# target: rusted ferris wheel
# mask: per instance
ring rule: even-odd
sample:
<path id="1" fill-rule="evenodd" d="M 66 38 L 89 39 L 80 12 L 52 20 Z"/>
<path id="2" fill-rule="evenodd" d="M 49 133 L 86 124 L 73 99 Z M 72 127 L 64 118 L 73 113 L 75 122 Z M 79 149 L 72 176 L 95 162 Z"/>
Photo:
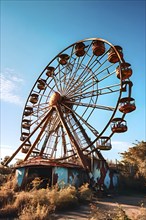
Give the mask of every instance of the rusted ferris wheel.
<path id="1" fill-rule="evenodd" d="M 119 133 L 127 131 L 127 125 L 124 118 L 126 114 L 136 109 L 133 97 L 131 97 L 132 83 L 129 78 L 132 74 L 131 65 L 124 60 L 123 52 L 121 46 L 114 46 L 106 40 L 98 38 L 90 38 L 79 41 L 69 46 L 58 54 L 44 69 L 36 81 L 29 95 L 24 108 L 21 126 L 21 139 L 22 143 L 19 147 L 6 163 L 6 165 L 11 161 L 20 150 L 25 154 L 24 162 L 32 157 L 39 157 L 51 160 L 60 161 L 79 160 L 81 165 L 87 170 L 89 170 L 88 158 L 94 153 L 100 158 L 102 157 L 100 150 L 111 150 L 111 138 L 114 133 Z"/>

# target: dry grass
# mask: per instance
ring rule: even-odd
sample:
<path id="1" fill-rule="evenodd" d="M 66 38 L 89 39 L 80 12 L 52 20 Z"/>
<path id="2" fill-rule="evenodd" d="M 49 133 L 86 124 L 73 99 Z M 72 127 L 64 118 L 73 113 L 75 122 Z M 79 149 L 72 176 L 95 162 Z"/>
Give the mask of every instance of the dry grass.
<path id="1" fill-rule="evenodd" d="M 12 216 L 14 217 L 18 217 L 19 215 L 19 219 L 31 219 L 33 220 L 38 219 L 36 220 L 43 219 L 41 220 L 49 219 L 51 218 L 51 214 L 57 209 L 58 210 L 63 210 L 69 207 L 74 207 L 79 204 L 77 196 L 77 191 L 75 187 L 69 186 L 63 189 L 58 189 L 58 187 L 55 187 L 51 189 L 41 189 L 37 190 L 33 188 L 33 190 L 28 192 L 24 191 L 16 192 L 8 187 L 9 184 L 6 184 L 6 186 L 3 186 L 3 192 L 1 187 L 0 196 L 0 202 L 1 206 L 0 213 L 0 217 L 7 218 Z M 33 216 L 32 218 L 32 214 L 33 212 Z"/>
<path id="2" fill-rule="evenodd" d="M 49 216 L 51 211 L 49 206 L 45 205 L 40 205 L 38 202 L 36 207 L 34 206 L 27 205 L 21 212 L 19 216 L 19 219 L 22 220 L 46 220 L 53 219 L 51 218 L 53 217 Z"/>
<path id="3" fill-rule="evenodd" d="M 67 208 L 70 207 L 76 207 L 79 203 L 78 204 L 77 192 L 76 188 L 72 186 L 69 186 L 65 188 L 60 190 L 58 193 L 58 196 L 56 201 L 55 202 L 56 208 L 57 210 L 60 209 L 62 210 Z"/>
<path id="4" fill-rule="evenodd" d="M 140 211 L 140 215 L 138 215 L 137 219 L 140 220 L 146 220 L 146 209 L 143 205 L 143 202 L 141 205 Z"/>
<path id="5" fill-rule="evenodd" d="M 0 208 L 4 207 L 6 204 L 11 204 L 14 200 L 14 198 L 15 194 L 13 190 L 7 190 L 9 191 L 5 190 L 1 190 L 0 193 Z"/>
<path id="6" fill-rule="evenodd" d="M 88 202 L 92 200 L 93 194 L 92 190 L 89 188 L 89 184 L 87 183 L 83 185 L 79 188 L 78 193 L 79 191 L 79 200 L 82 202 L 86 201 L 85 202 L 87 201 Z"/>
<path id="7" fill-rule="evenodd" d="M 39 183 L 38 178 L 33 184 L 33 189 L 30 191 L 21 191 L 19 192 L 14 190 L 16 187 L 16 181 L 12 178 L 0 188 L 0 218 L 18 218 L 21 220 L 49 220 L 53 219 L 52 214 L 57 210 L 65 210 L 69 208 L 79 206 L 80 202 L 84 203 L 86 201 L 91 202 L 93 194 L 90 188 L 89 190 L 88 184 L 81 186 L 78 190 L 72 186 L 65 187 L 60 189 L 56 186 L 52 188 L 42 189 L 36 190 Z M 146 210 L 142 205 L 141 212 L 137 219 L 136 218 L 130 219 L 126 214 L 124 210 L 119 206 L 118 206 L 116 210 L 108 211 L 104 212 L 97 207 L 97 205 L 91 204 L 91 214 L 89 218 L 91 220 L 146 220 Z"/>

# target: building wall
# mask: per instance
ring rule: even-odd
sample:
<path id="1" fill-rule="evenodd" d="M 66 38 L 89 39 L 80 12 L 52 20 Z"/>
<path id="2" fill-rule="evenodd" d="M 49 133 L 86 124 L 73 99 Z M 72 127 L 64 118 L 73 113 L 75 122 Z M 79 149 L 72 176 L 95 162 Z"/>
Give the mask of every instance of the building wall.
<path id="1" fill-rule="evenodd" d="M 84 171 L 77 168 L 66 168 L 58 167 L 54 167 L 53 170 L 53 185 L 58 184 L 58 186 L 63 187 L 65 185 L 72 185 L 78 188 L 80 186 L 84 183 L 87 179 L 85 172 L 82 172 Z"/>
<path id="2" fill-rule="evenodd" d="M 117 173 L 116 173 L 109 169 L 105 162 L 106 161 L 94 160 L 93 171 L 93 179 L 94 185 L 98 186 L 99 189 L 104 188 L 108 189 L 112 189 L 116 187 L 117 187 L 118 181 L 118 177 Z"/>
<path id="3" fill-rule="evenodd" d="M 74 167 L 47 167 L 35 167 L 35 170 L 33 167 L 27 168 L 29 167 L 23 168 L 17 168 L 16 171 L 17 182 L 19 187 L 23 184 L 23 180 L 25 179 L 24 183 L 25 182 L 27 182 L 26 178 L 29 178 L 29 175 L 25 175 L 25 173 L 31 173 L 33 172 L 29 172 L 29 169 L 34 170 L 33 173 L 34 177 L 35 175 L 34 171 L 36 170 L 36 175 L 37 173 L 41 174 L 41 179 L 46 179 L 50 183 L 49 186 L 55 185 L 56 184 L 61 188 L 65 186 L 66 185 L 72 185 L 76 187 L 80 187 L 83 183 L 90 182 L 90 185 L 94 187 L 94 186 L 98 189 L 106 188 L 107 189 L 112 189 L 116 187 L 117 187 L 118 181 L 118 175 L 109 169 L 106 164 L 105 161 L 95 160 L 93 164 L 93 171 L 92 169 L 93 176 L 91 180 L 89 180 L 89 178 L 86 172 L 82 169 L 81 169 Z"/>

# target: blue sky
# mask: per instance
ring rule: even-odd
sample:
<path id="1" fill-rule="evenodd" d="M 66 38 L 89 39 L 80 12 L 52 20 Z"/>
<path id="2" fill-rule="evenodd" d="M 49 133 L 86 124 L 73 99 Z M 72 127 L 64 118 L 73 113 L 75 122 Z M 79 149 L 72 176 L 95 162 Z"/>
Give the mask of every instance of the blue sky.
<path id="1" fill-rule="evenodd" d="M 104 153 L 105 158 L 111 159 L 120 158 L 118 152 L 122 152 L 128 148 L 136 140 L 146 140 L 146 119 L 145 115 L 146 109 L 145 96 L 146 92 L 145 45 L 146 47 L 145 28 L 146 12 L 145 1 L 138 0 L 132 1 L 97 1 L 45 1 L 6 1 L 1 1 L 1 93 L 1 147 L 0 149 L 1 157 L 11 154 L 20 144 L 20 128 L 22 113 L 26 100 L 33 85 L 43 69 L 59 52 L 76 41 L 92 37 L 97 37 L 105 39 L 112 43 L 123 47 L 125 57 L 127 62 L 131 63 L 133 71 L 131 79 L 134 85 L 132 95 L 135 99 L 137 108 L 133 113 L 127 114 L 126 119 L 128 123 L 128 132 L 118 135 L 114 135 L 112 139 L 113 147 L 110 152 Z"/>

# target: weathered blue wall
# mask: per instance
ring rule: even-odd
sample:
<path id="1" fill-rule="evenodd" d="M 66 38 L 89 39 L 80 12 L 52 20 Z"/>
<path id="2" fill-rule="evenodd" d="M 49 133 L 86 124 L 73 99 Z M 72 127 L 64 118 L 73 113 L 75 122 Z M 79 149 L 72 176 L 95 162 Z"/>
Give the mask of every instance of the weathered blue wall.
<path id="1" fill-rule="evenodd" d="M 51 169 L 50 176 L 46 177 L 50 179 L 50 186 L 53 185 L 57 184 L 61 188 L 65 186 L 66 185 L 72 185 L 78 188 L 79 187 L 84 183 L 89 182 L 89 178 L 84 170 L 74 167 L 50 167 L 46 168 L 46 166 L 45 165 L 45 169 Z M 94 161 L 92 169 L 93 176 L 91 181 L 92 185 L 99 189 L 102 189 L 103 187 L 108 189 L 112 189 L 117 186 L 118 182 L 118 175 L 109 169 L 106 164 L 105 161 L 95 160 Z M 31 169 L 31 167 L 29 168 L 17 168 L 16 170 L 16 174 L 18 186 L 22 187 L 21 186 L 25 177 L 25 169 Z"/>
<path id="2" fill-rule="evenodd" d="M 62 186 L 67 185 L 68 181 L 68 172 L 67 168 L 59 167 L 52 167 L 52 171 L 53 175 L 52 176 L 53 180 L 52 181 L 54 186 L 56 183 L 57 183 L 59 187 L 64 187 Z"/>
<path id="3" fill-rule="evenodd" d="M 72 185 L 76 187 L 78 187 L 83 184 L 85 178 L 84 177 L 83 171 L 79 170 L 81 169 L 75 168 L 69 168 L 65 167 L 67 168 L 57 167 L 53 167 L 53 173 L 52 171 L 53 175 L 52 176 L 53 180 L 52 181 L 54 186 L 57 183 L 59 187 L 63 187 L 65 185 Z"/>
<path id="4" fill-rule="evenodd" d="M 115 187 L 117 187 L 118 183 L 118 175 L 108 168 L 108 167 L 105 162 L 106 161 L 94 160 L 93 171 L 93 178 L 94 184 L 98 186 L 99 188 L 106 187 L 107 189 L 111 189 Z"/>
<path id="5" fill-rule="evenodd" d="M 16 173 L 17 183 L 19 187 L 21 186 L 23 181 L 25 172 L 25 168 L 18 168 L 17 170 L 16 168 Z"/>

